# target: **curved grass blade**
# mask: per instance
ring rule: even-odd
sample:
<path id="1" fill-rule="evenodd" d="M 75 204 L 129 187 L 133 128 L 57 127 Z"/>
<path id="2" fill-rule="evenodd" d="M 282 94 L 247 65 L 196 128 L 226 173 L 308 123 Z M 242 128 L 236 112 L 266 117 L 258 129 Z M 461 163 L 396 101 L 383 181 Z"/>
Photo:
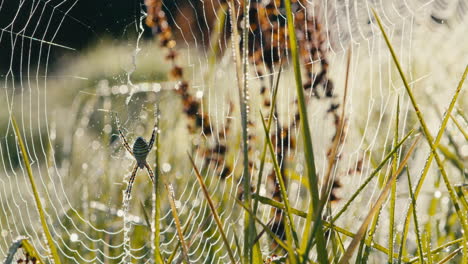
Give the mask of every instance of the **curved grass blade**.
<path id="1" fill-rule="evenodd" d="M 38 210 L 39 215 L 43 231 L 45 235 L 47 243 L 49 250 L 49 254 L 55 264 L 61 264 L 60 259 L 51 234 L 48 227 L 44 211 L 34 179 L 31 166 L 29 160 L 21 135 L 19 128 L 14 117 L 12 115 L 11 117 L 16 136 L 18 144 L 20 148 L 24 163 L 27 171 L 36 205 L 36 209 Z"/>
<path id="2" fill-rule="evenodd" d="M 209 194 L 208 190 L 200 173 L 191 155 L 189 153 L 188 155 L 189 159 L 192 165 L 195 172 L 195 174 L 204 194 L 212 213 L 214 219 L 217 225 L 218 229 L 221 234 L 222 239 L 224 243 L 229 257 L 232 264 L 236 264 L 235 258 L 228 240 L 223 228 L 223 225 L 220 219 L 213 202 Z"/>

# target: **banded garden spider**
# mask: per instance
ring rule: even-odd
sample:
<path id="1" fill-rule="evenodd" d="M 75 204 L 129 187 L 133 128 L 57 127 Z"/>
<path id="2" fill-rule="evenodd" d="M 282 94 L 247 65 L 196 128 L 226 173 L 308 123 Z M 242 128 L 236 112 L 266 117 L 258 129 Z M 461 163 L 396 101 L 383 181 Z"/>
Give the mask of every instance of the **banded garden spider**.
<path id="1" fill-rule="evenodd" d="M 135 141 L 132 149 L 127 141 L 125 136 L 120 128 L 120 123 L 118 118 L 116 116 L 116 120 L 118 132 L 123 142 L 123 145 L 128 152 L 134 157 L 137 162 L 133 169 L 125 192 L 125 199 L 127 202 L 130 198 L 132 188 L 138 169 L 142 169 L 146 167 L 150 179 L 154 182 L 154 174 L 152 170 L 146 160 L 147 157 L 152 148 L 156 138 L 157 122 L 155 123 L 150 141 L 147 143 L 143 137 L 138 137 Z"/>

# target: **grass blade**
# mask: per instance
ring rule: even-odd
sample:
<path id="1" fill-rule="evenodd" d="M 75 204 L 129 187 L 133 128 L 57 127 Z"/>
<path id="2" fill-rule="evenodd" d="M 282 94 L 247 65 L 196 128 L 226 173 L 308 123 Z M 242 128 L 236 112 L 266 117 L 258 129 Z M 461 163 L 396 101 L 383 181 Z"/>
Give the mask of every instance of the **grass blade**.
<path id="1" fill-rule="evenodd" d="M 438 264 L 442 264 L 446 263 L 455 257 L 463 248 L 463 246 L 456 249 L 456 250 L 451 253 L 439 262 L 438 263 Z"/>
<path id="2" fill-rule="evenodd" d="M 352 255 L 358 244 L 364 235 L 367 229 L 367 227 L 375 213 L 378 211 L 387 197 L 388 194 L 393 183 L 401 172 L 406 164 L 410 156 L 415 148 L 419 138 L 418 137 L 412 145 L 401 164 L 399 168 L 392 176 L 388 181 L 382 191 L 374 205 L 367 215 L 355 237 L 354 237 L 344 255 L 340 261 L 340 264 L 348 263 Z"/>
<path id="3" fill-rule="evenodd" d="M 188 154 L 191 163 L 195 172 L 198 181 L 207 201 L 210 208 L 213 216 L 224 243 L 229 257 L 232 264 L 236 264 L 236 262 L 228 240 L 223 228 L 223 225 L 220 219 L 213 202 L 209 194 L 208 190 L 200 173 L 192 157 Z"/>
<path id="4" fill-rule="evenodd" d="M 449 194 L 451 201 L 453 204 L 458 217 L 461 223 L 463 229 L 463 233 L 466 239 L 468 236 L 468 224 L 466 220 L 465 214 L 460 210 L 460 206 L 455 195 L 454 191 L 449 179 L 442 161 L 440 157 L 437 152 L 437 147 L 434 143 L 433 138 L 428 128 L 417 103 L 414 97 L 404 74 L 401 66 L 397 58 L 393 48 L 388 37 L 378 16 L 373 9 L 373 13 L 378 23 L 380 29 L 384 37 L 386 43 L 389 49 L 392 56 L 394 62 L 397 68 L 401 78 L 404 84 L 404 86 L 412 104 L 424 134 L 425 138 L 429 145 L 433 154 Z M 450 116 L 450 115 L 462 86 L 462 81 L 457 90 L 447 111 L 446 112 L 446 116 Z M 466 76 L 468 69 L 467 65 L 462 80 L 463 81 Z M 441 127 L 445 129 L 446 123 L 443 123 Z"/>
<path id="5" fill-rule="evenodd" d="M 241 114 L 242 139 L 243 157 L 243 177 L 244 201 L 247 207 L 251 208 L 251 195 L 250 190 L 251 186 L 249 168 L 248 134 L 247 127 L 248 123 L 247 102 L 248 94 L 247 90 L 248 86 L 247 82 L 248 78 L 248 34 L 249 26 L 243 26 L 243 41 L 244 45 L 243 50 L 243 57 L 241 57 L 239 42 L 239 33 L 237 27 L 237 17 L 235 13 L 235 5 L 233 0 L 228 2 L 230 12 L 232 33 L 231 38 L 234 52 L 233 55 L 236 66 L 240 110 Z M 245 213 L 244 220 L 244 263 L 251 263 L 251 247 L 250 243 L 256 235 L 254 223 L 252 219 L 249 219 L 249 215 Z M 250 0 L 247 4 L 244 0 L 244 21 L 248 21 L 248 11 Z"/>
<path id="6" fill-rule="evenodd" d="M 179 239 L 179 241 L 182 247 L 182 252 L 185 259 L 187 263 L 191 263 L 190 262 L 188 255 L 188 248 L 184 238 L 183 232 L 181 226 L 176 207 L 175 202 L 173 187 L 170 185 L 166 185 L 166 188 L 168 192 L 170 206 L 172 211 L 172 214 L 174 218 L 176 228 Z"/>
<path id="7" fill-rule="evenodd" d="M 268 147 L 273 161 L 275 173 L 276 173 L 280 186 L 280 190 L 284 205 L 285 205 L 288 220 L 288 224 L 291 228 L 293 239 L 297 248 L 298 246 L 298 239 L 295 227 L 294 228 L 294 223 L 290 208 L 290 205 L 282 173 L 275 155 L 273 147 L 262 113 L 260 112 L 262 123 L 264 130 Z"/>
<path id="8" fill-rule="evenodd" d="M 269 226 L 265 224 L 255 215 L 254 215 L 252 211 L 248 208 L 240 201 L 237 198 L 236 201 L 246 212 L 252 216 L 254 220 L 258 222 L 269 235 L 274 239 L 277 244 L 285 250 L 290 253 L 292 252 L 294 255 L 294 251 L 291 246 L 286 244 L 272 231 Z M 280 203 L 276 201 L 274 201 L 282 206 L 283 204 Z"/>
<path id="9" fill-rule="evenodd" d="M 291 5 L 291 0 L 285 0 L 285 4 L 287 19 L 289 41 L 292 59 L 294 70 L 299 109 L 302 137 L 303 137 L 305 161 L 307 170 L 307 176 L 309 184 L 309 193 L 311 196 L 312 201 L 309 210 L 310 213 L 305 225 L 301 246 L 304 250 L 311 239 L 309 237 L 311 229 L 311 225 L 313 217 L 312 213 L 313 211 L 317 216 L 318 221 L 313 224 L 317 226 L 316 240 L 317 242 L 317 253 L 319 262 L 323 264 L 329 263 L 328 262 L 327 252 L 320 214 L 322 213 L 318 211 L 319 199 L 318 181 L 316 171 L 311 134 L 308 122 L 308 118 L 304 93 L 302 86 L 302 80 L 299 59 L 298 47 L 297 42 Z M 303 252 L 304 256 L 308 256 L 308 252 Z"/>
<path id="10" fill-rule="evenodd" d="M 411 201 L 411 203 L 414 209 L 413 211 L 414 223 L 416 232 L 416 236 L 418 248 L 418 253 L 421 263 L 421 264 L 424 263 L 423 251 L 421 242 L 421 238 L 419 228 L 417 215 L 416 210 L 416 202 L 413 191 L 412 187 L 410 174 L 408 168 L 407 168 L 406 173 L 407 171 L 407 174 L 409 189 Z"/>
<path id="11" fill-rule="evenodd" d="M 389 231 L 388 246 L 389 250 L 388 259 L 388 263 L 393 263 L 393 257 L 394 247 L 393 249 L 394 241 L 394 234 L 395 226 L 394 228 L 395 220 L 395 211 L 396 189 L 396 183 L 392 184 L 390 203 L 389 210 Z M 399 126 L 400 104 L 400 99 L 398 96 L 397 101 L 397 105 L 395 121 L 394 138 L 394 142 L 395 146 L 398 142 L 399 134 Z M 395 152 L 392 164 L 392 171 L 394 174 L 397 168 L 398 156 L 398 152 Z"/>
<path id="12" fill-rule="evenodd" d="M 452 116 L 454 115 L 450 115 L 450 116 L 452 120 L 455 124 L 464 137 L 467 142 L 468 140 L 468 132 L 466 132 L 458 121 L 455 117 Z"/>
<path id="13" fill-rule="evenodd" d="M 268 122 L 267 126 L 268 136 L 270 130 L 276 105 L 277 91 L 278 91 L 279 83 L 280 78 L 282 70 L 282 66 L 281 65 L 277 76 L 276 83 L 273 89 L 272 102 L 270 110 Z M 268 144 L 266 139 L 262 150 L 260 164 L 257 182 L 256 194 L 258 197 L 260 190 L 260 186 L 262 179 L 264 167 L 267 148 Z M 256 200 L 255 199 L 253 209 L 254 215 L 256 215 L 258 207 L 258 201 Z"/>
<path id="14" fill-rule="evenodd" d="M 161 213 L 160 212 L 161 195 L 160 188 L 160 171 L 159 150 L 160 134 L 159 129 L 160 113 L 160 109 L 156 103 L 154 109 L 155 126 L 154 128 L 156 131 L 154 146 L 155 150 L 155 163 L 152 200 L 152 208 L 153 206 L 152 215 L 152 220 L 151 225 L 152 231 L 152 238 L 153 244 L 152 246 L 154 263 L 159 264 L 163 264 L 163 260 L 160 249 L 160 226 L 159 221 Z"/>
<path id="15" fill-rule="evenodd" d="M 47 222 L 41 201 L 37 189 L 32 172 L 32 170 L 28 156 L 17 124 L 15 119 L 12 115 L 11 117 L 16 136 L 18 144 L 20 148 L 23 159 L 27 172 L 30 182 L 36 204 L 36 208 L 38 211 L 43 231 L 45 235 L 47 243 L 49 250 L 49 254 L 55 264 L 61 264 L 60 259 L 51 234 L 48 227 Z"/>
<path id="16" fill-rule="evenodd" d="M 179 239 L 176 245 L 176 246 L 171 254 L 167 260 L 166 264 L 167 263 L 173 263 L 173 261 L 181 244 L 180 240 Z M 187 222 L 183 231 L 184 236 L 187 232 L 189 228 L 194 215 L 192 214 L 191 214 Z"/>

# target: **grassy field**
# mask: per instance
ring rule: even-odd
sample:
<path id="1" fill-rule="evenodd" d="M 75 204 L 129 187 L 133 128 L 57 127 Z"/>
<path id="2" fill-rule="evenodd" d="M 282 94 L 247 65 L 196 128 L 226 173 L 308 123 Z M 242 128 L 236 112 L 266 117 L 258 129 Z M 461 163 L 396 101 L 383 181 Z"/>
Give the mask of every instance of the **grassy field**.
<path id="1" fill-rule="evenodd" d="M 22 259 L 36 263 L 253 263 L 468 263 L 468 191 L 467 187 L 468 137 L 468 94 L 463 83 L 468 72 L 467 47 L 457 44 L 467 40 L 460 28 L 449 35 L 432 31 L 434 43 L 427 43 L 424 29 L 415 33 L 414 41 L 408 45 L 405 38 L 388 38 L 383 28 L 374 40 L 327 56 L 329 67 L 327 75 L 334 88 L 334 96 L 326 96 L 324 90 L 317 96 L 309 89 L 303 89 L 309 67 L 302 62 L 300 37 L 289 22 L 288 59 L 275 65 L 270 74 L 260 78 L 258 66 L 245 59 L 245 47 L 232 45 L 223 52 L 215 49 L 203 50 L 192 47 L 161 45 L 161 34 L 153 41 L 140 41 L 138 51 L 133 44 L 102 41 L 77 55 L 65 54 L 50 70 L 10 83 L 5 77 L 5 92 L 0 97 L 5 107 L 0 116 L 2 170 L 0 180 L 0 253 L 6 264 Z M 129 200 L 124 195 L 136 159 L 125 150 L 119 135 L 119 125 L 131 146 L 139 135 L 149 141 L 153 131 L 157 131 L 155 144 L 146 158 L 157 179 L 152 183 L 145 169 L 139 170 Z M 244 38 L 247 32 L 234 28 L 232 37 Z M 176 60 L 167 59 L 174 49 L 179 53 Z M 292 22 L 291 10 L 286 4 L 287 21 Z"/>

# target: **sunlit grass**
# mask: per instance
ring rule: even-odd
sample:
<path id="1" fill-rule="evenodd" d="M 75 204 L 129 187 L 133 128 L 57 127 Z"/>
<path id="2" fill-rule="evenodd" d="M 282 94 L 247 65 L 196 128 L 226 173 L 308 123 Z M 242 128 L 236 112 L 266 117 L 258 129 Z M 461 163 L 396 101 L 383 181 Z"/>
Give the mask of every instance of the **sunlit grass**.
<path id="1" fill-rule="evenodd" d="M 37 142 L 32 135 L 24 144 L 15 121 L 15 133 L 34 193 L 34 203 L 29 210 L 36 208 L 39 212 L 41 226 L 50 246 L 54 238 L 62 238 L 56 246 L 73 257 L 102 258 L 101 251 L 110 256 L 119 256 L 120 249 L 106 246 L 123 243 L 121 233 L 113 234 L 123 226 L 121 197 L 132 159 L 123 155 L 109 111 L 121 113 L 125 130 L 134 138 L 147 133 L 152 127 L 156 102 L 160 110 L 155 155 L 149 158 L 157 179 L 152 186 L 144 174 L 138 174 L 128 217 L 132 223 L 129 248 L 154 253 L 144 257 L 157 263 L 188 262 L 194 258 L 215 262 L 222 258 L 232 263 L 260 263 L 275 254 L 280 255 L 280 262 L 293 263 L 361 262 L 374 263 L 398 261 L 408 263 L 464 261 L 466 257 L 466 217 L 467 204 L 466 185 L 460 184 L 467 158 L 453 150 L 460 142 L 444 142 L 450 119 L 457 133 L 466 140 L 467 126 L 462 114 L 454 112 L 456 105 L 464 106 L 462 85 L 468 71 L 467 67 L 446 111 L 436 137 L 432 138 L 422 110 L 417 106 L 425 102 L 415 96 L 393 50 L 391 54 L 407 94 L 396 100 L 396 111 L 379 112 L 390 132 L 389 140 L 373 140 L 367 135 L 355 136 L 369 127 L 359 127 L 359 122 L 373 122 L 372 113 L 353 113 L 353 117 L 362 115 L 358 122 L 339 124 L 340 130 L 348 129 L 351 135 L 341 148 L 338 135 L 330 158 L 320 147 L 331 142 L 315 136 L 316 123 L 322 122 L 315 111 L 318 101 L 309 101 L 302 88 L 302 74 L 294 36 L 291 9 L 287 0 L 291 55 L 291 62 L 283 62 L 272 86 L 272 102 L 265 120 L 262 114 L 267 111 L 247 111 L 249 105 L 261 104 L 254 95 L 248 101 L 246 90 L 255 93 L 257 88 L 255 80 L 249 80 L 247 60 L 242 60 L 241 47 L 235 47 L 236 65 L 224 65 L 216 50 L 210 56 L 210 64 L 204 68 L 209 74 L 197 74 L 189 81 L 205 84 L 202 80 L 207 77 L 212 84 L 223 81 L 223 85 L 204 88 L 201 98 L 211 115 L 224 117 L 226 111 L 210 108 L 215 103 L 221 105 L 234 94 L 240 97 L 234 101 L 233 126 L 225 159 L 235 170 L 222 181 L 210 166 L 205 166 L 200 148 L 215 144 L 207 135 L 188 133 L 186 119 L 182 112 L 183 104 L 171 88 L 174 84 L 165 75 L 168 70 L 152 41 L 141 45 L 151 56 L 139 58 L 135 72 L 127 62 L 119 65 L 114 54 L 131 54 L 123 46 L 100 46 L 84 55 L 82 60 L 67 70 L 87 76 L 85 80 L 75 80 L 66 91 L 60 90 L 64 82 L 58 81 L 49 88 L 49 100 L 61 105 L 74 101 L 64 112 L 50 113 L 48 128 L 56 134 L 52 143 L 50 133 L 44 143 L 49 146 L 47 162 L 37 158 L 33 165 L 47 163 L 46 168 L 33 168 L 29 162 L 27 146 Z M 283 114 L 287 94 L 297 95 L 300 118 L 295 152 L 285 159 L 286 169 L 282 173 L 271 134 L 278 116 Z M 360 174 L 340 176 L 349 183 L 340 195 L 341 201 L 329 204 L 330 178 L 357 166 L 340 163 L 340 158 L 352 152 L 349 147 L 361 140 L 372 146 L 362 152 L 372 156 Z M 61 214 L 56 214 L 54 206 L 58 201 L 41 200 L 33 183 L 35 170 L 61 176 L 65 188 L 71 205 Z M 83 248 L 66 232 L 49 231 L 47 225 L 62 226 L 71 230 L 82 229 L 86 235 L 99 242 Z M 274 200 L 264 185 L 266 173 L 274 172 L 279 181 L 281 201 Z M 266 214 L 271 208 L 283 211 L 284 239 L 273 229 L 271 215 Z M 436 180 L 426 183 L 428 191 L 439 190 L 438 178 L 443 180 L 449 193 L 423 195 L 426 176 Z M 427 157 L 423 144 L 414 144 L 415 129 L 426 139 L 430 149 Z M 197 239 L 214 246 L 207 251 L 191 246 Z M 440 201 L 443 195 L 455 211 L 436 211 L 447 206 Z M 230 72 L 229 77 L 220 77 L 215 73 L 218 66 Z M 56 264 L 60 262 L 59 253 L 52 244 L 50 251 Z M 184 51 L 184 58 L 199 58 L 194 51 Z M 188 185 L 188 192 L 195 190 L 191 201 L 183 200 Z M 22 247 L 41 245 L 33 237 Z M 1 152 L 5 160 L 16 153 L 13 147 L 9 152 Z M 11 252 L 19 250 L 19 242 L 10 241 Z M 438 166 L 436 171 L 430 169 L 431 161 L 435 158 Z M 243 185 L 243 196 L 231 191 Z M 59 223 L 47 223 L 44 212 Z M 174 187 L 174 192 L 160 188 L 164 184 Z M 213 87 L 217 89 L 220 96 L 210 96 Z M 343 109 L 342 120 L 347 119 L 350 112 Z M 55 191 L 46 181 L 44 191 Z M 101 72 L 96 70 L 106 65 L 113 66 Z M 424 164 L 417 160 L 422 156 L 428 158 Z M 418 175 L 415 186 L 410 175 Z M 248 127 L 248 121 L 256 123 L 257 127 Z M 353 101 L 347 109 L 356 110 Z M 129 85 L 125 79 L 130 76 L 133 83 Z M 428 210 L 420 204 L 430 203 Z M 250 161 L 255 169 L 248 170 Z M 0 216 L 0 221 L 5 222 L 6 216 Z M 159 63 L 150 62 L 156 56 Z M 294 170 L 300 164 L 304 170 Z M 15 252 L 6 257 L 12 260 Z M 415 109 L 405 108 L 405 103 Z M 390 203 L 384 204 L 389 195 Z M 218 121 L 221 129 L 224 121 Z M 409 228 L 412 220 L 415 228 Z"/>

